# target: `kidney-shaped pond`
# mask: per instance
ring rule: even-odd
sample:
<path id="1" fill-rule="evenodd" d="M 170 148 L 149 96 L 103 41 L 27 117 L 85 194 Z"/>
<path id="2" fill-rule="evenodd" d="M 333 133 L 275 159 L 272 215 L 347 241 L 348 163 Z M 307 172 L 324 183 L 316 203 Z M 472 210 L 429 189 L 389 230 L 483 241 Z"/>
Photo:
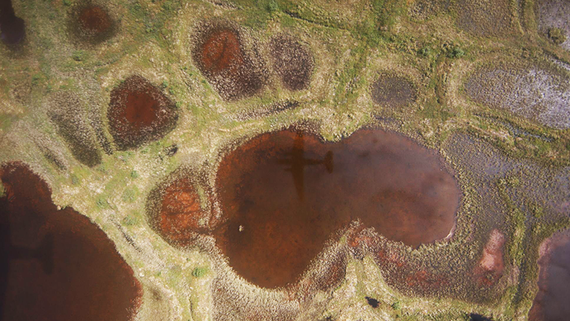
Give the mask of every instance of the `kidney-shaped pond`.
<path id="1" fill-rule="evenodd" d="M 214 232 L 218 245 L 235 271 L 249 281 L 263 287 L 279 287 L 295 281 L 324 247 L 325 243 L 333 238 L 353 221 L 358 220 L 390 240 L 399 241 L 413 247 L 445 238 L 453 228 L 461 193 L 456 181 L 437 152 L 428 149 L 401 135 L 380 130 L 359 130 L 351 136 L 338 142 L 323 142 L 315 135 L 305 132 L 288 130 L 257 136 L 226 155 L 219 165 L 216 187 L 225 220 Z"/>

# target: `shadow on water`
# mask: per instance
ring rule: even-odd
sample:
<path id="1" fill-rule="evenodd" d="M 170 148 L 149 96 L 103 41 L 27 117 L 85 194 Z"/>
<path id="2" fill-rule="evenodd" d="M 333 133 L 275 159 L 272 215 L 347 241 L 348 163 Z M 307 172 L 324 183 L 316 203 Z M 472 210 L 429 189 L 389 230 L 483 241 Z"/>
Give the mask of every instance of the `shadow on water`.
<path id="1" fill-rule="evenodd" d="M 259 286 L 272 288 L 284 286 L 297 280 L 313 259 L 323 250 L 324 244 L 353 221 L 358 220 L 390 240 L 399 241 L 413 247 L 445 238 L 454 226 L 455 214 L 459 204 L 460 192 L 454 177 L 444 168 L 442 159 L 433 152 L 400 135 L 379 130 L 361 130 L 338 143 L 324 143 L 315 135 L 287 130 L 261 135 L 247 142 L 224 157 L 219 167 L 216 184 L 225 220 L 214 232 L 218 245 L 238 274 Z"/>
<path id="2" fill-rule="evenodd" d="M 0 38 L 5 44 L 10 45 L 16 45 L 20 43 L 24 40 L 25 36 L 25 25 L 24 20 L 16 16 L 13 8 L 11 0 L 0 0 Z"/>
<path id="3" fill-rule="evenodd" d="M 0 174 L 7 196 L 0 198 L 0 243 L 2 251 L 0 257 L 0 320 L 6 321 L 29 320 L 130 320 L 139 305 L 142 290 L 131 269 L 117 252 L 114 245 L 97 226 L 71 208 L 58 210 L 51 200 L 51 192 L 45 182 L 24 165 L 17 163 L 12 163 L 0 168 Z"/>

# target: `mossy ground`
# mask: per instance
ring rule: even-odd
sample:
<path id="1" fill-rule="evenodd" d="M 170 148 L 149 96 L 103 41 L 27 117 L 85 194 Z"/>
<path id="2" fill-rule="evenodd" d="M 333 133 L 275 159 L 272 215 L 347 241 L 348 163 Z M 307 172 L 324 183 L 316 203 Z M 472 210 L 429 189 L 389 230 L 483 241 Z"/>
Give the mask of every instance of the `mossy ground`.
<path id="1" fill-rule="evenodd" d="M 256 302 L 282 303 L 287 294 L 254 288 L 232 274 L 215 256 L 200 250 L 174 249 L 149 228 L 145 205 L 151 190 L 182 165 L 195 168 L 206 184 L 214 185 L 217 162 L 231 143 L 301 122 L 315 123 L 324 140 L 339 140 L 368 124 L 394 130 L 442 152 L 456 172 L 464 194 L 454 238 L 412 251 L 399 244 L 388 244 L 419 264 L 447 256 L 459 263 L 465 254 L 470 262 L 476 262 L 490 229 L 497 226 L 507 237 L 505 260 L 508 271 L 489 296 L 474 292 L 470 285 L 459 289 L 460 297 L 440 292 L 404 291 L 387 280 L 388 272 L 380 270 L 371 258 L 349 259 L 345 281 L 333 291 L 316 293 L 297 318 L 339 319 L 464 320 L 472 312 L 492 317 L 496 320 L 525 320 L 536 291 L 538 244 L 556 231 L 570 226 L 568 220 L 545 205 L 551 195 L 533 201 L 537 210 L 529 214 L 516 200 L 517 191 L 547 184 L 541 181 L 570 165 L 570 130 L 557 130 L 509 113 L 472 102 L 465 94 L 464 81 L 479 66 L 497 61 L 517 62 L 523 59 L 550 64 L 570 64 L 570 52 L 538 32 L 534 0 L 506 1 L 499 14 L 508 14 L 509 31 L 498 35 L 464 31 L 456 8 L 462 1 L 401 1 L 391 0 L 333 1 L 243 0 L 227 1 L 127 0 L 93 1 L 106 7 L 117 24 L 116 35 L 96 45 L 79 43 L 68 26 L 79 0 L 52 0 L 30 2 L 14 1 L 15 13 L 27 22 L 27 42 L 16 52 L 0 45 L 0 161 L 23 160 L 46 179 L 52 189 L 55 204 L 72 207 L 98 224 L 112 239 L 145 288 L 144 303 L 136 320 L 209 320 L 213 315 L 213 287 L 225 276 L 232 287 L 231 295 L 242 292 Z M 101 155 L 101 163 L 90 168 L 76 161 L 50 120 L 44 102 L 52 94 L 63 90 L 73 92 L 89 105 L 87 109 L 98 121 L 98 141 L 112 141 L 105 116 L 111 91 L 131 74 L 139 74 L 164 90 L 176 102 L 180 117 L 176 128 L 163 138 L 131 151 L 117 151 L 111 143 Z M 225 19 L 241 27 L 246 52 L 257 51 L 267 62 L 270 39 L 277 34 L 289 34 L 307 46 L 314 59 L 314 69 L 308 88 L 293 92 L 281 87 L 278 76 L 270 73 L 263 90 L 251 97 L 231 102 L 224 101 L 192 61 L 193 34 L 198 23 L 211 19 Z M 371 85 L 382 72 L 401 76 L 413 83 L 418 92 L 415 102 L 399 109 L 382 108 L 371 100 Z M 470 158 L 460 157 L 453 150 L 468 151 L 472 161 L 494 154 L 505 169 L 517 164 L 539 168 L 539 176 L 520 175 L 515 171 L 506 171 L 491 177 L 483 175 L 489 164 L 470 165 Z M 243 117 L 288 101 L 297 101 L 296 107 L 260 117 Z M 366 304 L 365 295 L 381 302 L 376 310 Z M 428 14 L 416 15 L 417 4 L 429 6 Z M 499 214 L 486 212 L 487 201 L 495 205 Z M 179 150 L 174 156 L 168 156 L 168 148 L 176 143 Z M 56 156 L 64 168 L 46 156 L 46 149 Z M 470 138 L 456 141 L 457 134 Z"/>

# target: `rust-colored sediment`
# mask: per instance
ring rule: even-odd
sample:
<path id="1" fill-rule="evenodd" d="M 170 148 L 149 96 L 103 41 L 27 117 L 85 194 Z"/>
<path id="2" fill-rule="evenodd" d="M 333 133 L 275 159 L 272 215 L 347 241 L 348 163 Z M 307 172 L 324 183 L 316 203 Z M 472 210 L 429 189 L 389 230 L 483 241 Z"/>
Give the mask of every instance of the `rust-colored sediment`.
<path id="1" fill-rule="evenodd" d="M 378 130 L 361 130 L 339 143 L 323 143 L 314 135 L 287 130 L 281 132 L 264 134 L 249 141 L 224 157 L 219 167 L 216 185 L 226 222 L 214 233 L 222 252 L 229 258 L 230 264 L 245 279 L 258 285 L 271 288 L 284 286 L 297 280 L 335 232 L 347 228 L 350 222 L 359 219 L 366 227 L 372 227 L 387 238 L 413 246 L 445 238 L 453 227 L 460 196 L 458 186 L 452 175 L 442 167 L 442 160 L 433 153 L 403 136 Z M 425 282 L 432 280 L 426 276 Z"/>
<path id="2" fill-rule="evenodd" d="M 233 30 L 225 29 L 221 29 L 208 36 L 203 45 L 202 50 L 201 63 L 207 71 L 213 74 L 217 74 L 223 71 L 228 71 L 232 74 L 236 74 L 238 67 L 244 63 L 243 53 L 241 49 L 237 34 Z"/>
<path id="3" fill-rule="evenodd" d="M 258 70 L 254 67 L 252 60 L 244 50 L 239 33 L 233 27 L 215 25 L 217 26 L 205 26 L 203 31 L 199 34 L 197 42 L 192 54 L 194 61 L 201 72 L 213 85 L 221 96 L 226 100 L 235 100 L 253 95 L 261 89 L 263 85 L 262 77 Z"/>
<path id="4" fill-rule="evenodd" d="M 190 179 L 186 178 L 180 178 L 167 186 L 164 190 L 164 195 L 162 199 L 156 228 L 162 237 L 177 245 L 188 245 L 198 232 L 206 232 L 205 221 L 206 218 L 200 204 L 200 199 Z"/>
<path id="5" fill-rule="evenodd" d="M 174 103 L 162 92 L 143 77 L 135 75 L 128 78 L 120 85 L 111 92 L 111 99 L 109 109 L 107 114 L 111 131 L 116 143 L 121 150 L 138 147 L 144 143 L 161 138 L 173 129 L 178 117 Z"/>
<path id="6" fill-rule="evenodd" d="M 101 34 L 109 31 L 112 26 L 112 20 L 106 10 L 99 6 L 89 6 L 80 10 L 78 18 L 80 27 L 82 28 L 84 32 L 94 34 Z"/>
<path id="7" fill-rule="evenodd" d="M 18 163 L 11 163 L 1 167 L 0 176 L 7 195 L 0 199 L 0 210 L 1 242 L 2 250 L 0 272 L 0 307 L 5 321 L 18 320 L 74 320 L 131 320 L 140 305 L 142 293 L 141 285 L 134 276 L 132 270 L 117 252 L 114 245 L 101 230 L 86 217 L 78 213 L 69 207 L 59 211 L 51 201 L 51 191 L 45 182 L 25 165 Z"/>

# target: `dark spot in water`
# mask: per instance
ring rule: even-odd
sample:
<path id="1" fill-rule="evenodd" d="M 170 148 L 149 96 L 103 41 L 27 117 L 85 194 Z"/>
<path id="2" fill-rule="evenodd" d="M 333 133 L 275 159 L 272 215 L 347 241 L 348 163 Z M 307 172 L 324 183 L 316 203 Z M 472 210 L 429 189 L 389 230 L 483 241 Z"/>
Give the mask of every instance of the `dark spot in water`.
<path id="1" fill-rule="evenodd" d="M 24 40 L 26 33 L 24 20 L 16 16 L 13 8 L 11 0 L 2 0 L 0 3 L 0 38 L 5 44 L 10 45 L 16 45 L 20 43 Z"/>
<path id="2" fill-rule="evenodd" d="M 143 144 L 164 137 L 167 133 L 173 129 L 178 118 L 175 105 L 166 95 L 144 78 L 137 75 L 128 78 L 120 85 L 111 92 L 111 99 L 107 116 L 109 120 L 110 130 L 115 142 L 120 150 L 125 150 L 138 147 Z"/>
<path id="3" fill-rule="evenodd" d="M 81 41 L 96 44 L 108 39 L 112 37 L 116 32 L 117 27 L 116 23 L 105 7 L 98 5 L 93 5 L 89 5 L 79 6 L 72 15 L 72 18 L 70 26 L 71 29 Z"/>
<path id="4" fill-rule="evenodd" d="M 394 108 L 398 108 L 403 107 L 415 101 L 416 99 L 416 91 L 412 84 L 409 81 L 402 77 L 393 75 L 382 75 L 372 84 L 372 98 L 375 103 L 385 107 Z"/>
<path id="5" fill-rule="evenodd" d="M 114 245 L 99 228 L 86 217 L 69 208 L 58 210 L 51 200 L 51 191 L 45 182 L 24 165 L 17 163 L 12 163 L 1 167 L 0 174 L 7 195 L 0 199 L 0 243 L 2 251 L 0 257 L 0 310 L 5 321 L 34 320 L 130 320 L 139 306 L 142 293 L 141 284 L 134 278 L 132 270 L 117 252 Z"/>
<path id="6" fill-rule="evenodd" d="M 234 100 L 251 96 L 258 92 L 263 87 L 263 78 L 259 71 L 255 68 L 253 62 L 249 56 L 244 50 L 238 31 L 231 27 L 227 26 L 216 25 L 214 26 L 203 26 L 203 30 L 197 37 L 197 43 L 192 53 L 193 59 L 201 73 L 210 81 L 224 100 Z"/>
<path id="7" fill-rule="evenodd" d="M 306 88 L 309 84 L 314 65 L 312 56 L 309 50 L 303 45 L 289 36 L 281 35 L 273 38 L 270 43 L 270 49 L 273 62 L 273 66 L 281 81 L 286 88 L 290 90 L 301 90 Z"/>
<path id="8" fill-rule="evenodd" d="M 373 298 L 367 296 L 367 297 L 364 298 L 366 299 L 368 304 L 372 307 L 374 308 L 378 308 L 379 304 L 379 301 Z"/>
<path id="9" fill-rule="evenodd" d="M 225 156 L 219 166 L 216 184 L 225 221 L 214 233 L 219 247 L 228 258 L 231 266 L 247 280 L 263 287 L 281 287 L 295 281 L 323 248 L 325 242 L 334 237 L 336 232 L 346 228 L 350 222 L 358 219 L 366 226 L 371 227 L 390 240 L 401 241 L 413 247 L 447 237 L 454 224 L 455 213 L 459 204 L 460 192 L 453 176 L 442 166 L 443 160 L 433 152 L 400 135 L 379 130 L 362 130 L 337 143 L 324 143 L 315 135 L 288 130 L 264 134 L 252 139 Z"/>

